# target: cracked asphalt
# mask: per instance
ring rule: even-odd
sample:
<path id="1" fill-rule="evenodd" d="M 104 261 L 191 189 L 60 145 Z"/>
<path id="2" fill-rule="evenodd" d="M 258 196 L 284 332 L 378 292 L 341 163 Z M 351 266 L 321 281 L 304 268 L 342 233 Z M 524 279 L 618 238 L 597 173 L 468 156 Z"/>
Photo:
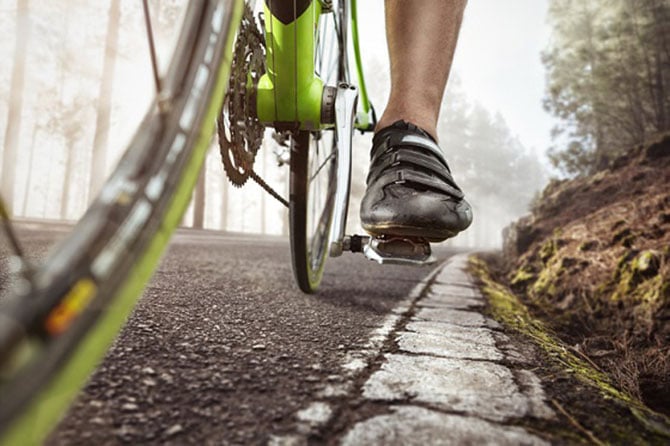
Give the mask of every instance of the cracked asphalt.
<path id="1" fill-rule="evenodd" d="M 388 265 L 382 267 L 358 254 L 348 254 L 329 261 L 321 291 L 313 296 L 301 293 L 293 283 L 288 243 L 285 239 L 184 230 L 179 231 L 126 327 L 90 382 L 47 443 L 51 445 L 147 443 L 202 444 L 263 444 L 272 437 L 293 433 L 295 428 L 295 414 L 310 402 L 323 383 L 336 383 L 341 380 L 340 369 L 349 351 L 359 349 L 368 342 L 370 334 L 432 268 L 411 268 Z M 21 230 L 27 250 L 37 259 L 47 251 L 45 247 L 65 234 L 58 228 L 43 230 L 29 226 Z M 438 256 L 443 259 L 452 253 L 441 249 Z"/>
<path id="2" fill-rule="evenodd" d="M 49 445 L 96 444 L 263 444 L 276 445 L 331 444 L 355 445 L 494 444 L 550 444 L 524 427 L 524 420 L 555 420 L 531 359 L 483 312 L 485 301 L 466 270 L 467 256 L 443 247 L 437 249 L 438 267 L 411 268 L 387 265 L 383 267 L 351 253 L 329 263 L 320 294 L 303 295 L 293 283 L 286 239 L 185 230 L 176 235 L 159 268 L 119 338 L 84 390 L 47 441 Z M 47 245 L 64 235 L 63 227 L 42 228 L 24 224 L 21 231 L 33 258 L 43 256 Z"/>

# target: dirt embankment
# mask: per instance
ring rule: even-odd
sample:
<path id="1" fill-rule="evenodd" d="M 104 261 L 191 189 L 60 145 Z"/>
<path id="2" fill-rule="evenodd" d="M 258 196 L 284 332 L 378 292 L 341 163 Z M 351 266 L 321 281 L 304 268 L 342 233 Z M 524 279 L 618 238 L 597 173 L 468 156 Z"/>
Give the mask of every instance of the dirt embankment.
<path id="1" fill-rule="evenodd" d="M 537 318 L 541 319 L 581 356 L 606 373 L 619 388 L 640 399 L 656 411 L 670 414 L 670 133 L 650 143 L 634 148 L 625 157 L 615 160 L 609 168 L 591 177 L 551 182 L 538 200 L 532 213 L 506 230 L 504 255 L 507 262 L 506 282 L 525 302 Z"/>

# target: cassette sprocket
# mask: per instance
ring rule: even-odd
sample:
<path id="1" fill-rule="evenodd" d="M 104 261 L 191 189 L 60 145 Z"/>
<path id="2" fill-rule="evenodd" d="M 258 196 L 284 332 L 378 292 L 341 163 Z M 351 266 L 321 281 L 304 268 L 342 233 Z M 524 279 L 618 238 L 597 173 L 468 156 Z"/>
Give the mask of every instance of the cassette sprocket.
<path id="1" fill-rule="evenodd" d="M 240 187 L 247 181 L 253 169 L 253 164 L 263 138 L 265 128 L 256 117 L 255 108 L 256 88 L 261 77 L 265 72 L 265 46 L 264 37 L 248 5 L 245 9 L 234 47 L 229 84 L 217 125 L 220 151 L 225 172 L 233 185 Z"/>

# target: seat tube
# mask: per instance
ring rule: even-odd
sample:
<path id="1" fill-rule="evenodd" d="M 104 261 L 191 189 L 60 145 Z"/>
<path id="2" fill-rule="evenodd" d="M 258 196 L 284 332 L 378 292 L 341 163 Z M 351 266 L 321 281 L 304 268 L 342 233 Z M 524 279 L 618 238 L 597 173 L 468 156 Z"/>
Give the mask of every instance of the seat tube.
<path id="1" fill-rule="evenodd" d="M 323 82 L 316 76 L 314 56 L 319 20 L 322 10 L 320 0 L 264 0 L 266 52 L 266 73 L 261 77 L 256 94 L 256 108 L 259 120 L 266 125 L 305 130 L 318 130 L 321 126 L 321 106 L 323 90 Z"/>

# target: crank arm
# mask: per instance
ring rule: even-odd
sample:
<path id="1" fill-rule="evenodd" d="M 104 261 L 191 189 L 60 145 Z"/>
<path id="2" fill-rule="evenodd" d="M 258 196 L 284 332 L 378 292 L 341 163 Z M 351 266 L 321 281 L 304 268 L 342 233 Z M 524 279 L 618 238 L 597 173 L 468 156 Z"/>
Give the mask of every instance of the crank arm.
<path id="1" fill-rule="evenodd" d="M 343 251 L 343 242 L 345 234 L 351 178 L 351 164 L 352 140 L 356 107 L 358 96 L 358 92 L 356 88 L 342 82 L 338 87 L 335 100 L 335 122 L 337 142 L 337 184 L 334 202 L 333 216 L 331 224 L 329 240 L 329 254 L 333 257 L 340 256 Z"/>

